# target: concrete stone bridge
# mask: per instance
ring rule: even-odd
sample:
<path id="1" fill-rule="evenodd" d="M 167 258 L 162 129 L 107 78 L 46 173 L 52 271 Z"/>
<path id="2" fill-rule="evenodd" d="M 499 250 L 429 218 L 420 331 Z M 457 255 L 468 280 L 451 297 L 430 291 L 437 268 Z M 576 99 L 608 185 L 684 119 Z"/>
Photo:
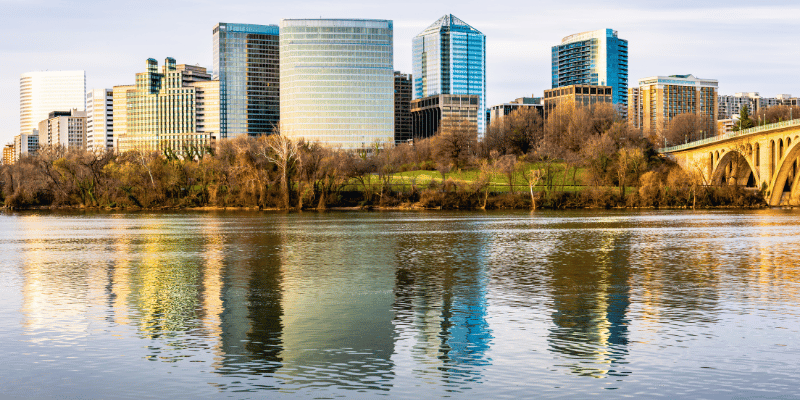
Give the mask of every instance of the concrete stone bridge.
<path id="1" fill-rule="evenodd" d="M 800 152 L 800 120 L 793 120 L 748 129 L 685 144 L 662 149 L 660 153 L 673 157 L 682 168 L 691 174 L 700 175 L 707 185 L 740 185 L 753 188 L 761 188 L 765 185 L 768 205 L 776 206 L 785 205 L 800 206 L 800 175 L 798 171 Z"/>

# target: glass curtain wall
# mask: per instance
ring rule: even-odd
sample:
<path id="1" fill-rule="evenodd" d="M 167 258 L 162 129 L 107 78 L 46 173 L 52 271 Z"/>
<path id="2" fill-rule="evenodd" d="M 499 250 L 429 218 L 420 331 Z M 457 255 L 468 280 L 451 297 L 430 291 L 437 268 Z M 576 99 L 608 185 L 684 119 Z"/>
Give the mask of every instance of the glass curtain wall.
<path id="1" fill-rule="evenodd" d="M 231 138 L 240 135 L 258 136 L 272 133 L 280 120 L 279 40 L 279 27 L 275 25 L 260 25 L 225 23 L 220 23 L 213 29 L 213 76 L 220 81 L 220 138 Z"/>
<path id="2" fill-rule="evenodd" d="M 280 24 L 281 133 L 293 138 L 319 142 L 327 146 L 348 149 L 371 148 L 377 144 L 394 142 L 393 23 L 386 20 L 313 19 L 309 20 L 282 20 Z"/>
<path id="3" fill-rule="evenodd" d="M 412 43 L 413 59 L 412 66 L 414 100 L 440 94 L 479 95 L 479 110 L 485 110 L 486 85 L 485 74 L 485 35 L 453 15 L 445 15 L 414 38 Z M 486 124 L 484 112 L 479 114 L 478 121 L 478 135 L 482 138 Z"/>

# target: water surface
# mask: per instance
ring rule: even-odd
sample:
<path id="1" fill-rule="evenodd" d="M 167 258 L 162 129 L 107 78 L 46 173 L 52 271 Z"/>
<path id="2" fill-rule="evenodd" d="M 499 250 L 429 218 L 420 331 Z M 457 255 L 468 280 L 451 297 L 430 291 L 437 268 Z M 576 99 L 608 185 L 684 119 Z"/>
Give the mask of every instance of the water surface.
<path id="1" fill-rule="evenodd" d="M 630 211 L 507 212 L 253 213 L 0 213 L 0 397 L 53 398 L 260 398 L 271 397 L 344 398 L 623 398 L 772 398 L 800 393 L 800 305 L 800 211 L 767 210 L 742 212 Z"/>

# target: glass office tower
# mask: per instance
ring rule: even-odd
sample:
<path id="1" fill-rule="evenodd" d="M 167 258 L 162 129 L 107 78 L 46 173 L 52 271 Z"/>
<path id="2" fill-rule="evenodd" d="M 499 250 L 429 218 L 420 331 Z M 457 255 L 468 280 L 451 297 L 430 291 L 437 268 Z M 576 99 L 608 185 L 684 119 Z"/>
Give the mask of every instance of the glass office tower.
<path id="1" fill-rule="evenodd" d="M 293 139 L 304 138 L 327 146 L 348 149 L 372 148 L 376 143 L 393 143 L 394 136 L 393 22 L 385 20 L 316 19 L 285 19 L 280 21 L 280 74 L 281 88 L 280 97 L 281 133 Z"/>
<path id="2" fill-rule="evenodd" d="M 479 110 L 485 110 L 486 85 L 485 70 L 485 35 L 451 14 L 442 17 L 413 39 L 413 58 L 412 62 L 413 90 L 414 100 L 440 94 L 479 95 Z M 485 113 L 480 112 L 478 118 L 478 134 L 481 138 L 485 130 Z"/>
<path id="3" fill-rule="evenodd" d="M 275 25 L 260 25 L 220 23 L 213 28 L 213 68 L 214 78 L 220 80 L 220 138 L 229 138 L 246 134 L 252 136 L 271 134 L 280 120 L 279 49 L 279 28 Z"/>
<path id="4" fill-rule="evenodd" d="M 612 86 L 613 102 L 623 115 L 627 113 L 628 78 L 628 41 L 618 38 L 618 32 L 611 29 L 605 29 L 575 34 L 565 37 L 560 44 L 552 47 L 552 88 L 575 85 Z"/>

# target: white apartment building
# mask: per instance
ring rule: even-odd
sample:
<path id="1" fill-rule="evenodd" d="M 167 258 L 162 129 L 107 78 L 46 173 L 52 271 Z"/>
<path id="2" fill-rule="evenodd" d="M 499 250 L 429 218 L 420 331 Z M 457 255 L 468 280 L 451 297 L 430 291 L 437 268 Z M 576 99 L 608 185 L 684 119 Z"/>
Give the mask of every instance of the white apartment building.
<path id="1" fill-rule="evenodd" d="M 49 118 L 40 122 L 38 126 L 40 147 L 49 146 L 60 146 L 70 149 L 86 149 L 86 112 L 73 109 L 68 112 L 53 111 L 48 116 Z"/>
<path id="2" fill-rule="evenodd" d="M 86 96 L 86 149 L 91 152 L 100 153 L 113 149 L 113 89 L 95 89 L 88 92 Z"/>
<path id="3" fill-rule="evenodd" d="M 740 92 L 733 95 L 719 95 L 719 102 L 718 119 L 726 119 L 737 118 L 740 113 L 742 106 L 747 105 L 751 116 L 757 119 L 760 110 L 764 108 L 781 105 L 794 106 L 798 106 L 798 99 L 788 94 L 780 94 L 773 98 L 762 97 L 758 92 Z"/>

